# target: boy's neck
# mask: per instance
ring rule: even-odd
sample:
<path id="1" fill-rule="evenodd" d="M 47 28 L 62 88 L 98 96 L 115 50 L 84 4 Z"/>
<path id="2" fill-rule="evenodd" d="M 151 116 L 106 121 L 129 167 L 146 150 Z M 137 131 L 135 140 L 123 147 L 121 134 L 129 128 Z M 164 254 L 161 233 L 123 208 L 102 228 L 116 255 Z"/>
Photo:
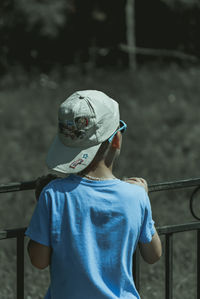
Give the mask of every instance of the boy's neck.
<path id="1" fill-rule="evenodd" d="M 104 178 L 105 179 L 110 179 L 115 178 L 115 177 L 112 172 L 112 165 L 109 167 L 106 166 L 104 162 L 100 163 L 98 163 L 97 167 L 91 169 L 87 169 L 89 170 L 81 175 L 85 176 L 83 175 L 87 176 L 87 175 L 94 178 L 100 179 Z"/>

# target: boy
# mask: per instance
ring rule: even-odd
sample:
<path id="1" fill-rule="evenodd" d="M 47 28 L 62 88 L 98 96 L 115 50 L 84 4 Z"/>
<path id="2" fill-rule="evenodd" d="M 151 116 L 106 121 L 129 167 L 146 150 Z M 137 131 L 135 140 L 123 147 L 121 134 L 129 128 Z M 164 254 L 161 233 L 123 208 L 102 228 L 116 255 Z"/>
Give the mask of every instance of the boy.
<path id="1" fill-rule="evenodd" d="M 119 156 L 122 142 L 122 133 L 127 128 L 124 122 L 120 121 L 118 103 L 100 91 L 88 90 L 76 92 L 60 105 L 58 116 L 58 133 L 47 155 L 47 164 L 49 168 L 59 172 L 69 174 L 68 177 L 51 181 L 41 192 L 37 205 L 26 233 L 30 238 L 28 250 L 32 264 L 39 269 L 43 269 L 50 265 L 50 272 L 51 284 L 44 299 L 113 299 L 120 298 L 129 299 L 140 298 L 133 281 L 132 274 L 132 257 L 138 242 L 141 254 L 146 262 L 153 263 L 160 259 L 161 253 L 161 243 L 152 219 L 151 208 L 147 192 L 147 185 L 143 179 L 133 178 L 126 182 L 116 178 L 112 171 L 114 161 Z"/>

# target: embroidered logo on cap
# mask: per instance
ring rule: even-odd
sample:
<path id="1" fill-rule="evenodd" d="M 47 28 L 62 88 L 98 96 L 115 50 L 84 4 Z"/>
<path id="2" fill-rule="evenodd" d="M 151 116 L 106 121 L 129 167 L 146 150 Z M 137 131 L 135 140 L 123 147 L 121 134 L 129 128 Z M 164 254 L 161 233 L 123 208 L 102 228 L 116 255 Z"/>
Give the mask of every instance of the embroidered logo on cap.
<path id="1" fill-rule="evenodd" d="M 88 154 L 86 153 L 87 154 L 83 154 L 82 158 L 79 159 L 75 161 L 73 161 L 69 167 L 75 169 L 76 167 L 84 162 L 84 160 L 88 158 Z"/>
<path id="2" fill-rule="evenodd" d="M 78 167 L 76 166 L 83 163 L 85 161 L 83 159 L 79 159 L 77 160 L 72 162 L 71 166 L 70 164 L 70 168 L 76 169 L 74 168 Z"/>
<path id="3" fill-rule="evenodd" d="M 77 129 L 79 130 L 83 129 L 88 126 L 88 119 L 84 117 L 77 117 L 79 118 L 75 118 L 75 121 Z"/>
<path id="4" fill-rule="evenodd" d="M 64 122 L 60 121 L 59 122 L 59 133 L 64 135 L 65 137 L 69 137 L 73 140 L 79 138 L 77 139 L 82 139 L 85 135 L 86 134 L 85 129 L 88 125 L 89 120 L 85 117 L 78 117 L 74 119 L 76 120 L 68 120 Z"/>

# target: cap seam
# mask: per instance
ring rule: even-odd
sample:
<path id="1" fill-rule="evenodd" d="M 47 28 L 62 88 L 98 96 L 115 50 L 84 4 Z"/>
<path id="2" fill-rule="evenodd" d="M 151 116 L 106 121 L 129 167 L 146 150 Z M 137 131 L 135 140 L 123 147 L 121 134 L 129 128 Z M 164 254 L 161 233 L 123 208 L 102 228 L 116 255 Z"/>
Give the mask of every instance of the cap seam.
<path id="1" fill-rule="evenodd" d="M 96 114 L 94 109 L 90 101 L 90 98 L 88 97 L 84 97 L 84 99 L 88 105 L 90 110 L 95 118 L 96 120 Z M 95 129 L 96 142 L 98 138 L 97 139 L 97 134 Z"/>

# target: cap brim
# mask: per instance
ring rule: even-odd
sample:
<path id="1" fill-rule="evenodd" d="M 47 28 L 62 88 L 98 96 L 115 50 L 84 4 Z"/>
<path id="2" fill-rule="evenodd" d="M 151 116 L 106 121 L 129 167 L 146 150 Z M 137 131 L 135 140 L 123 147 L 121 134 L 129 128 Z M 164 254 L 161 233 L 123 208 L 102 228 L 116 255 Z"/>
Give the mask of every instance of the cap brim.
<path id="1" fill-rule="evenodd" d="M 75 148 L 67 147 L 60 141 L 58 136 L 57 135 L 51 146 L 47 155 L 46 162 L 48 167 L 53 170 L 64 173 L 77 173 L 85 169 L 92 161 L 101 145 L 101 143 L 99 144 L 86 149 L 80 148 Z"/>

